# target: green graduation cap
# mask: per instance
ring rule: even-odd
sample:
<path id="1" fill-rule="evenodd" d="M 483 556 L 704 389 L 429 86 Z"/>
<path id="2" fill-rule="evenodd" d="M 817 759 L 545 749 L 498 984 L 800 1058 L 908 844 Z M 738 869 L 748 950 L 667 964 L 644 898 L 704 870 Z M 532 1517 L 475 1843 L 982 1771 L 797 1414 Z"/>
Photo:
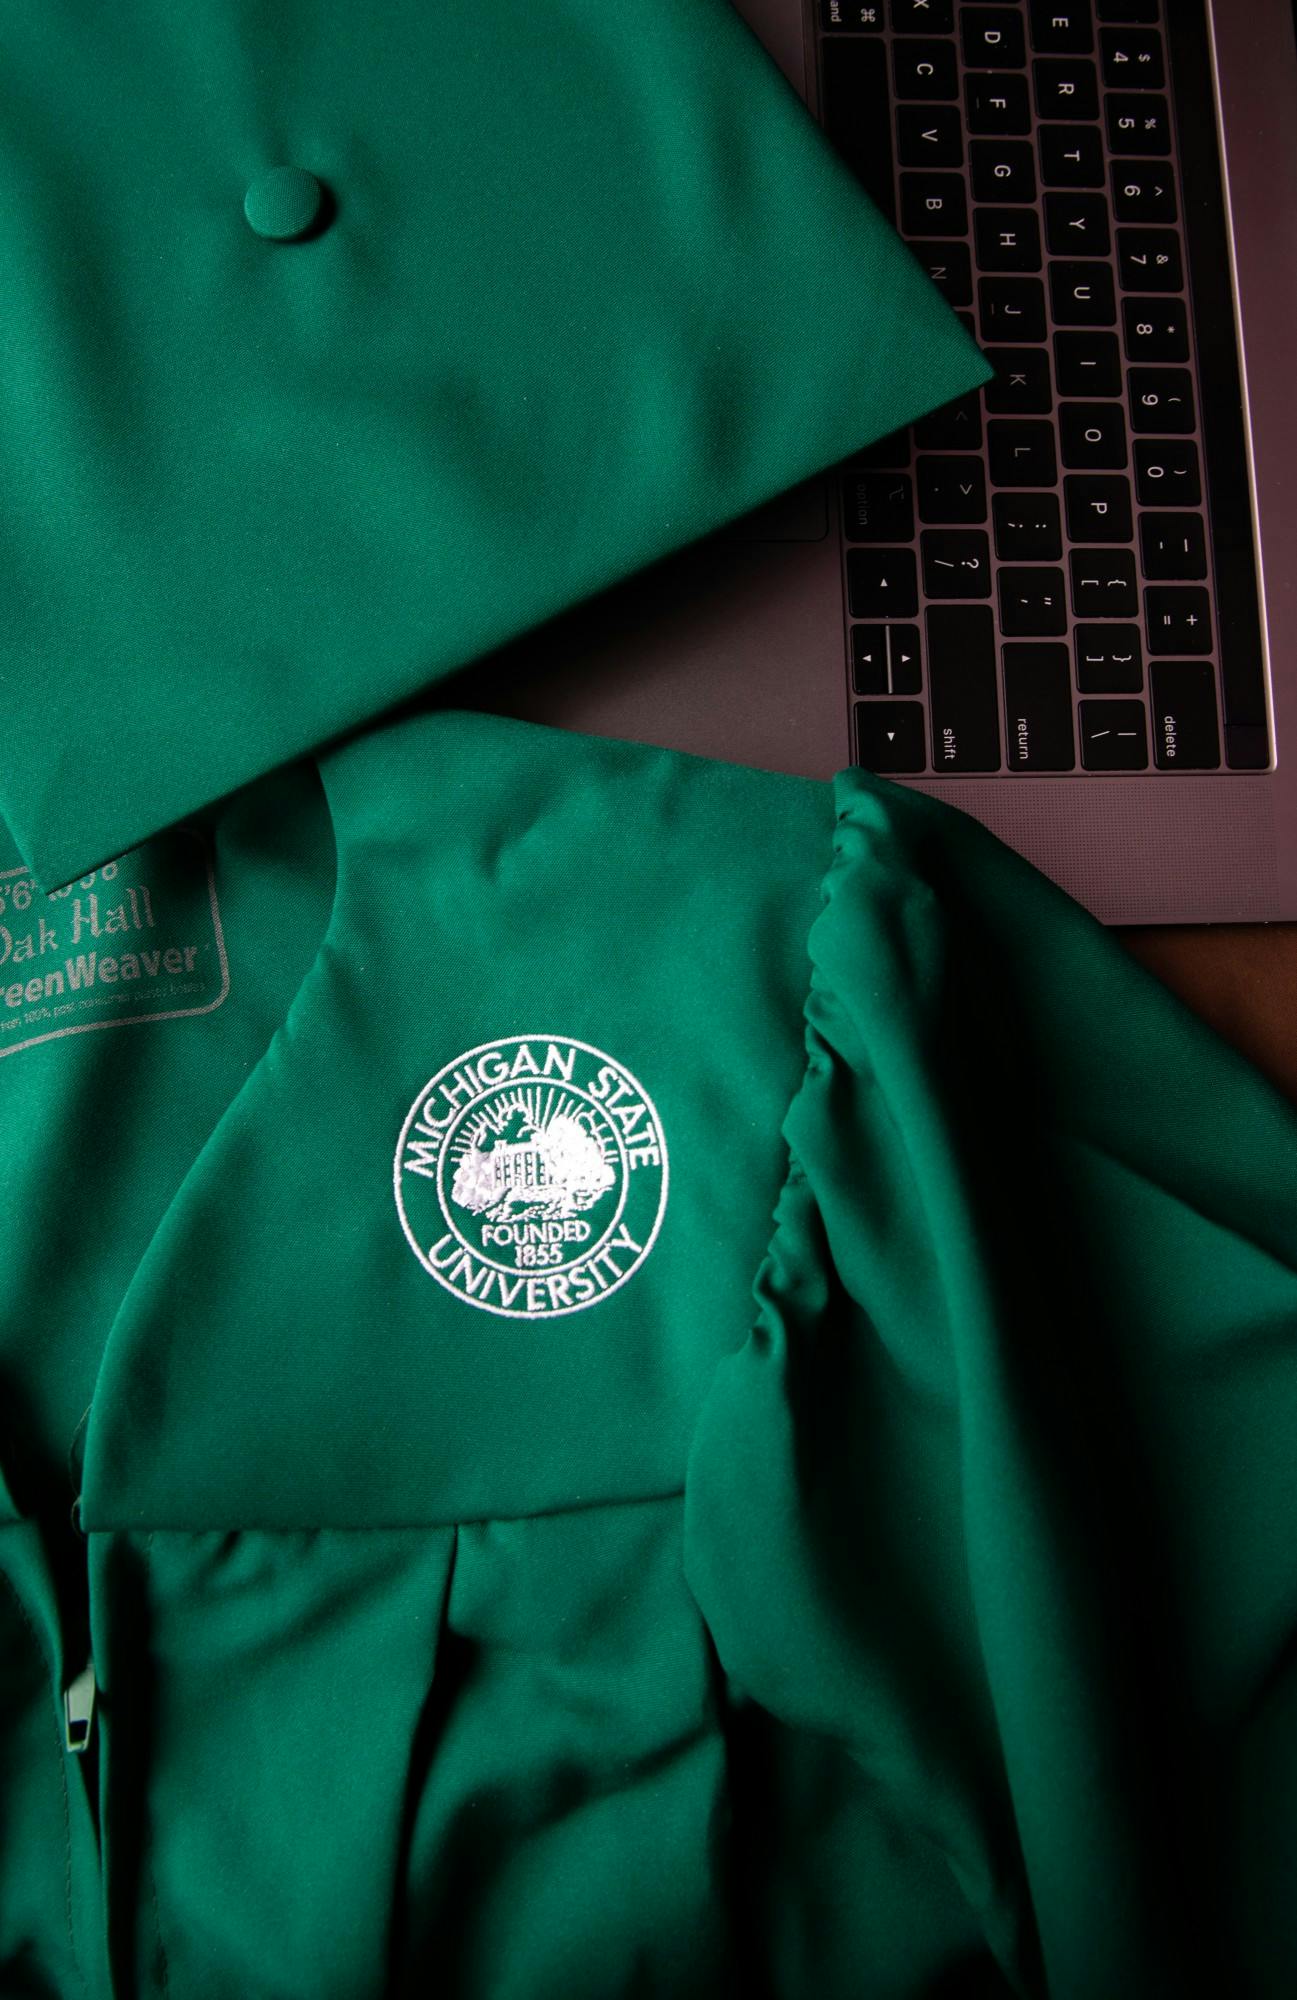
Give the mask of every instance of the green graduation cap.
<path id="1" fill-rule="evenodd" d="M 728 0 L 550 0 L 395 0 L 379 9 L 302 0 L 134 0 L 126 7 L 16 0 L 0 22 L 0 443 L 7 475 L 0 484 L 0 810 L 46 886 L 67 879 L 269 768 L 310 750 L 547 618 L 985 379 L 991 371 L 918 264 L 860 190 Z"/>

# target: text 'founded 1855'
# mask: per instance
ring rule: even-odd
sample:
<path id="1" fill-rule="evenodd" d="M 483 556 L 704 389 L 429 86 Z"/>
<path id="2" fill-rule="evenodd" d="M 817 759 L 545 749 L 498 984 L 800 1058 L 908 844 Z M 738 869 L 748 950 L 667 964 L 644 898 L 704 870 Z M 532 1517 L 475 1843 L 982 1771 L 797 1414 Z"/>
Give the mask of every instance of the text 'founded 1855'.
<path id="1" fill-rule="evenodd" d="M 505 1316 L 535 1319 L 569 1313 L 597 1304 L 624 1285 L 643 1261 L 656 1238 L 666 1204 L 668 1171 L 665 1141 L 657 1112 L 643 1088 L 622 1064 L 582 1042 L 553 1035 L 524 1035 L 483 1044 L 447 1062 L 418 1094 L 402 1128 L 395 1156 L 395 1194 L 402 1227 L 421 1265 L 445 1288 L 468 1304 Z"/>

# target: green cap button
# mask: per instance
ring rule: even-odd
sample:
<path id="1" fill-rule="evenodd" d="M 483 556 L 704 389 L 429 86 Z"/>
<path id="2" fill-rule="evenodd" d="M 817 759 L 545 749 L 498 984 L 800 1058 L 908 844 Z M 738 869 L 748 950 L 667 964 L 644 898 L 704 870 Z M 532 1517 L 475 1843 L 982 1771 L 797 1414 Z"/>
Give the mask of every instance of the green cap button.
<path id="1" fill-rule="evenodd" d="M 244 210 L 247 221 L 256 234 L 263 238 L 279 241 L 295 239 L 310 228 L 320 214 L 325 193 L 320 182 L 308 171 L 294 166 L 281 166 L 268 171 L 252 183 L 245 196 Z"/>

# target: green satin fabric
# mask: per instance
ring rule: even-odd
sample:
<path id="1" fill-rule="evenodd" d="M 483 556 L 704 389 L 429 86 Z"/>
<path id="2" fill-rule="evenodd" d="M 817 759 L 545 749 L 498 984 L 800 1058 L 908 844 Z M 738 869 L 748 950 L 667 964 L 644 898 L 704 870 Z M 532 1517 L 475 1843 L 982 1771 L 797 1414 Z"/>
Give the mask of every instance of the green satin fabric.
<path id="1" fill-rule="evenodd" d="M 0 1964 L 14 1993 L 320 1995 L 836 1997 L 1287 1993 L 1297 1956 L 1291 1913 L 1297 1258 L 1297 1118 L 1250 1069 L 1145 976 L 1087 916 L 963 815 L 856 770 L 829 787 L 460 712 L 388 725 L 234 800 L 203 822 L 224 924 L 229 992 L 208 1012 L 33 1042 L 0 1058 L 5 1160 L 5 1474 Z M 470 1049 L 553 1035 L 592 1045 L 637 1077 L 656 1108 L 671 1168 L 658 1236 L 619 1289 L 576 1311 L 510 1319 L 439 1283 L 402 1232 L 393 1173 L 403 1121 L 430 1078 Z M 60 1690 L 91 1648 L 101 1684 L 93 1751 L 62 1750 Z"/>

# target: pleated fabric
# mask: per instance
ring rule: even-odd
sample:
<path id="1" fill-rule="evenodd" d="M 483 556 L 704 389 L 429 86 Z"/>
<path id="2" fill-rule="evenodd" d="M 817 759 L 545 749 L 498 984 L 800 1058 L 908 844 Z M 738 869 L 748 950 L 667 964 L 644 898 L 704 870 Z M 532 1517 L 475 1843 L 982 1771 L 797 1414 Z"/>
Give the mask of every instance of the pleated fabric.
<path id="1" fill-rule="evenodd" d="M 203 1017 L 137 1022 L 23 1047 L 1 1061 L 8 1257 L 18 1268 L 51 1167 L 46 1126 L 62 1131 L 60 1208 L 85 1222 L 10 1303 L 50 1340 L 7 1339 L 0 1567 L 0 1964 L 6 1993 L 221 1996 L 770 1996 L 770 2000 L 1287 1992 L 1291 1989 L 1297 1372 L 1297 1118 L 1255 1073 L 1140 971 L 1089 917 L 961 814 L 855 770 L 826 786 L 450 711 L 382 728 L 244 796 L 206 823 L 229 956 L 229 994 Z M 447 1122 L 496 1086 L 469 1052 L 505 1049 L 523 1077 L 588 1046 L 641 1087 L 658 1123 L 627 1105 L 645 1188 L 668 1157 L 657 1233 L 596 1298 L 447 1275 L 402 1189 L 411 1107 Z M 91 1750 L 64 1749 L 62 1691 L 90 1657 L 99 1686 Z M 472 1205 L 446 1194 L 443 1215 L 471 1237 Z M 92 1227 L 114 1201 L 117 1249 Z"/>

